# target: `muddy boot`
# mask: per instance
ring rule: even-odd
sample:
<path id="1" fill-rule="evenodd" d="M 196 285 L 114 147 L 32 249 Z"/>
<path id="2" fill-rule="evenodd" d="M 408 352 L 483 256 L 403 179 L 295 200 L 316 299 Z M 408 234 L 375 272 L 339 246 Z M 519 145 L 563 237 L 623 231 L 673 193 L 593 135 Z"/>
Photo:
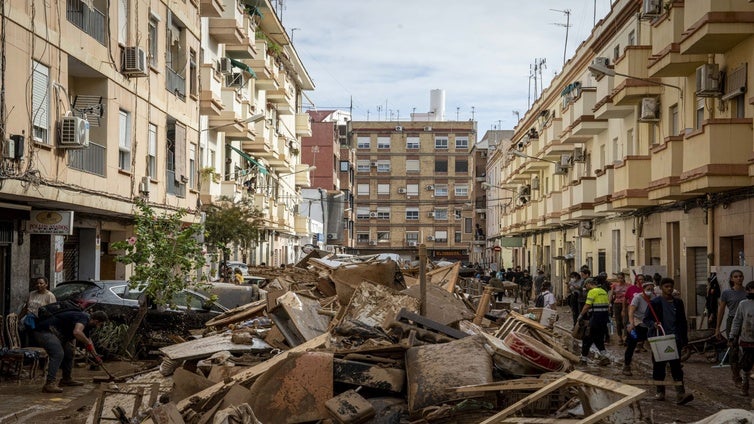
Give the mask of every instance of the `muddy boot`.
<path id="1" fill-rule="evenodd" d="M 47 393 L 62 393 L 63 391 L 57 384 L 55 381 L 48 381 L 42 388 L 42 392 Z"/>
<path id="2" fill-rule="evenodd" d="M 694 398 L 693 394 L 689 393 L 686 393 L 685 390 L 684 386 L 677 386 L 676 389 L 676 404 L 679 405 L 684 405 L 692 401 Z"/>
<path id="3" fill-rule="evenodd" d="M 624 365 L 622 369 L 622 374 L 628 376 L 633 376 L 630 365 Z"/>
<path id="4" fill-rule="evenodd" d="M 655 399 L 657 401 L 664 401 L 665 399 L 665 386 L 656 386 L 656 390 Z"/>

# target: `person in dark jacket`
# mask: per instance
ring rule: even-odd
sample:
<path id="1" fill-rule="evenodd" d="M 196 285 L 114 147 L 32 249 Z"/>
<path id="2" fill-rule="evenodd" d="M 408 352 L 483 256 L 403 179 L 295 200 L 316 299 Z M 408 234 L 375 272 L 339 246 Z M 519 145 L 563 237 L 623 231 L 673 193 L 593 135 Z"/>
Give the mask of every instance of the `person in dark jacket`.
<path id="1" fill-rule="evenodd" d="M 652 337 L 663 334 L 658 328 L 662 327 L 666 335 L 674 334 L 678 353 L 688 344 L 688 327 L 683 300 L 678 297 L 673 296 L 674 286 L 674 279 L 666 277 L 661 279 L 660 283 L 662 292 L 661 296 L 652 299 L 650 303 L 650 309 L 645 316 L 645 322 L 650 329 L 648 336 Z M 681 382 L 681 386 L 676 386 L 676 403 L 681 406 L 694 400 L 693 394 L 685 392 L 683 381 L 684 376 L 680 359 L 676 359 L 669 361 L 657 362 L 653 356 L 653 381 L 664 381 L 666 374 L 666 364 L 670 365 L 672 379 L 677 382 Z M 665 400 L 665 386 L 657 385 L 655 399 L 660 401 Z"/>
<path id="2" fill-rule="evenodd" d="M 716 325 L 717 319 L 718 301 L 721 294 L 721 289 L 715 272 L 713 272 L 708 279 L 708 283 L 705 306 L 708 315 L 707 317 L 709 329 Z"/>

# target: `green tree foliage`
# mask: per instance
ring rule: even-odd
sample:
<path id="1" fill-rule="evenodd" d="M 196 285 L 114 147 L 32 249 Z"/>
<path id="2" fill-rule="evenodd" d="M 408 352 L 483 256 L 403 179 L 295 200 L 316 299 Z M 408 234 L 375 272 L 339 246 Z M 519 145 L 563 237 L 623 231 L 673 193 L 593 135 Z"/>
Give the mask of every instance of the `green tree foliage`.
<path id="1" fill-rule="evenodd" d="M 258 240 L 261 213 L 246 201 L 239 201 L 235 202 L 228 198 L 223 198 L 207 207 L 205 223 L 205 241 L 210 247 L 221 250 L 224 260 L 226 260 L 234 244 L 244 248 L 250 248 L 252 241 Z"/>

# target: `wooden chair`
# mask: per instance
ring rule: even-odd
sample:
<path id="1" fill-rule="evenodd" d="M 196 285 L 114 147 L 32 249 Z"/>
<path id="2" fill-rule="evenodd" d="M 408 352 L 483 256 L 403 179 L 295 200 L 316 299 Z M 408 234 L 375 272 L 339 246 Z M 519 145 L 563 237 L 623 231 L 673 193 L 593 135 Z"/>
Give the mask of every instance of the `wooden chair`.
<path id="1" fill-rule="evenodd" d="M 18 315 L 14 313 L 10 313 L 0 325 L 1 327 L 4 322 L 4 327 L 3 335 L 7 335 L 8 344 L 2 357 L 0 357 L 0 375 L 5 369 L 8 374 L 15 375 L 17 382 L 20 382 L 21 377 L 24 366 L 28 366 L 28 374 L 30 379 L 34 379 L 41 360 L 46 366 L 47 352 L 42 348 L 31 347 L 21 348 L 18 330 Z"/>

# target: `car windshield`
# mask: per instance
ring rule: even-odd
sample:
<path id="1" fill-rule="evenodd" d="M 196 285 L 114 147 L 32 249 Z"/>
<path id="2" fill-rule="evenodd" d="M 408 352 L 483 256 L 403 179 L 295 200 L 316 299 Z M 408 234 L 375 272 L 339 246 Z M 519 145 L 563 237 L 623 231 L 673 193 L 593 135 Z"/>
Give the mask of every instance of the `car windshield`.
<path id="1" fill-rule="evenodd" d="M 79 295 L 88 289 L 96 286 L 92 283 L 86 282 L 73 282 L 71 283 L 62 284 L 56 287 L 51 290 L 55 296 L 58 301 L 70 299 L 75 297 Z"/>

